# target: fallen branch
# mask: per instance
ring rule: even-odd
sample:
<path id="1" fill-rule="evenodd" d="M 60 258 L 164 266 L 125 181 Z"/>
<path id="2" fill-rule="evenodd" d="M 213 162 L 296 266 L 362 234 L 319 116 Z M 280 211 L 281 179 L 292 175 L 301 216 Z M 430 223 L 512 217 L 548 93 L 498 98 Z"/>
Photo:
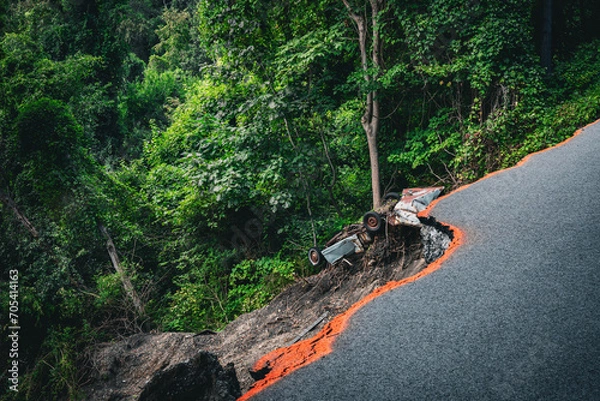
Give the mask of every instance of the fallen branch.
<path id="1" fill-rule="evenodd" d="M 323 314 L 315 321 L 308 327 L 301 332 L 295 339 L 290 342 L 287 346 L 294 344 L 302 339 L 305 335 L 311 331 L 319 324 L 328 316 L 328 312 L 326 312 Z"/>
<path id="2" fill-rule="evenodd" d="M 3 191 L 0 191 L 0 199 L 7 207 L 11 209 L 17 218 L 22 224 L 30 233 L 34 238 L 39 238 L 39 233 L 33 225 L 27 218 L 18 208 L 16 204 L 9 194 Z"/>
<path id="3" fill-rule="evenodd" d="M 98 224 L 98 228 L 107 240 L 107 244 L 106 244 L 108 253 L 114 268 L 118 273 L 126 293 L 133 303 L 138 317 L 144 316 L 144 307 L 142 302 L 129 278 L 121 265 L 114 243 L 107 230 L 102 224 Z"/>

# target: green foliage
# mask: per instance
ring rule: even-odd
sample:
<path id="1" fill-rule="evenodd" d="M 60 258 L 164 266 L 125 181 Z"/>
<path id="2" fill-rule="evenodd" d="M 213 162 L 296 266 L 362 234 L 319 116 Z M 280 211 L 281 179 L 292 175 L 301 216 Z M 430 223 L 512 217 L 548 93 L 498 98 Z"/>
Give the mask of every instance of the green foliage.
<path id="1" fill-rule="evenodd" d="M 113 305 L 119 302 L 122 297 L 123 297 L 124 293 L 121 281 L 121 277 L 119 273 L 115 272 L 115 273 L 97 276 L 96 281 L 97 297 L 94 301 L 96 307 L 102 308 Z"/>
<path id="2" fill-rule="evenodd" d="M 100 81 L 101 73 L 105 65 L 102 58 L 89 55 L 76 54 L 68 56 L 62 60 L 52 60 L 37 43 L 25 34 L 7 33 L 0 43 L 0 50 L 3 56 L 0 60 L 0 86 L 6 96 L 0 99 L 0 106 L 7 117 L 16 118 L 20 108 L 29 103 L 48 98 L 66 103 L 70 106 L 77 121 L 83 128 L 88 144 L 98 151 L 107 140 L 101 136 L 101 129 L 106 123 L 106 118 L 114 105 L 108 97 L 108 87 Z"/>
<path id="3" fill-rule="evenodd" d="M 45 167 L 65 167 L 74 152 L 82 139 L 82 130 L 65 104 L 51 99 L 44 98 L 25 105 L 20 110 L 16 122 L 16 126 L 20 155 L 22 159 L 28 158 L 35 161 L 48 163 Z"/>
<path id="4" fill-rule="evenodd" d="M 75 183 L 83 167 L 85 156 L 82 152 L 83 140 L 83 133 L 82 129 L 73 116 L 70 110 L 64 103 L 46 98 L 26 104 L 20 108 L 16 123 L 16 143 L 18 151 L 18 163 L 23 170 L 20 176 L 24 180 L 23 184 L 32 187 L 33 192 L 29 195 L 37 197 L 44 203 L 53 204 L 59 201 L 61 196 Z"/>
<path id="5" fill-rule="evenodd" d="M 424 130 L 416 129 L 408 134 L 404 149 L 389 156 L 389 161 L 397 164 L 403 171 L 419 169 L 425 167 L 441 181 L 454 186 L 474 180 L 492 171 L 513 165 L 528 154 L 556 144 L 569 137 L 576 129 L 600 116 L 597 99 L 599 87 L 593 79 L 597 74 L 597 41 L 581 47 L 568 61 L 558 64 L 549 90 L 543 91 L 540 76 L 536 70 L 528 72 L 532 79 L 517 87 L 519 92 L 512 95 L 514 100 L 499 104 L 483 122 L 457 119 L 453 114 L 457 111 L 453 109 L 440 110 L 440 115 L 429 120 L 429 126 Z M 410 178 L 416 182 L 419 177 Z M 504 97 L 509 96 L 505 91 Z"/>
<path id="6" fill-rule="evenodd" d="M 173 7 L 169 8 L 165 8 L 161 17 L 163 23 L 156 31 L 160 41 L 153 47 L 154 53 L 150 58 L 149 67 L 161 71 L 175 70 L 181 69 L 192 75 L 196 75 L 201 71 L 202 67 L 208 65 L 208 58 L 206 54 L 206 48 L 200 44 L 200 30 L 198 29 L 199 21 L 198 13 L 195 12 L 192 5 L 182 10 Z"/>
<path id="7" fill-rule="evenodd" d="M 119 116 L 125 137 L 123 145 L 127 152 L 129 158 L 139 158 L 143 151 L 143 143 L 152 137 L 153 130 L 162 129 L 168 126 L 172 112 L 180 104 L 180 100 L 183 96 L 186 78 L 180 69 L 161 72 L 151 68 L 146 68 L 142 81 L 135 81 L 128 84 L 126 89 L 119 99 Z"/>
<path id="8" fill-rule="evenodd" d="M 204 329 L 221 329 L 223 325 L 242 314 L 264 306 L 288 284 L 293 280 L 295 265 L 291 260 L 282 259 L 280 255 L 266 256 L 256 260 L 245 259 L 229 268 L 228 264 L 232 262 L 232 252 L 210 250 L 204 253 L 204 257 L 191 265 L 187 258 L 181 260 L 179 266 L 184 272 L 177 277 L 176 282 L 179 289 L 169 297 L 169 305 L 163 323 L 166 329 L 178 331 L 200 331 Z M 193 254 L 189 251 L 188 256 Z"/>
<path id="9" fill-rule="evenodd" d="M 198 331 L 208 328 L 220 328 L 229 321 L 226 309 L 227 286 L 226 263 L 231 256 L 231 252 L 221 252 L 211 249 L 201 253 L 191 250 L 181 256 L 178 265 L 181 272 L 175 280 L 178 289 L 169 298 L 168 312 L 165 316 L 163 325 L 167 330 L 182 331 Z"/>
<path id="10" fill-rule="evenodd" d="M 16 401 L 39 399 L 47 399 L 56 400 L 60 399 L 81 400 L 85 397 L 80 390 L 80 386 L 84 382 L 87 371 L 82 369 L 86 356 L 80 352 L 82 347 L 94 341 L 95 333 L 89 324 L 84 323 L 82 327 L 77 328 L 71 327 L 55 327 L 48 334 L 41 347 L 41 356 L 32 370 L 22 377 L 25 386 L 21 385 L 19 393 L 12 399 Z"/>
<path id="11" fill-rule="evenodd" d="M 588 90 L 593 88 L 597 84 L 600 72 L 598 69 L 600 66 L 600 58 L 597 53 L 600 43 L 597 39 L 589 43 L 585 43 L 578 47 L 572 58 L 559 63 L 555 68 L 555 73 L 559 81 L 556 89 L 562 95 L 568 97 L 575 97 L 584 93 Z"/>
<path id="12" fill-rule="evenodd" d="M 427 167 L 432 167 L 432 163 L 436 163 L 436 167 L 444 166 L 448 167 L 452 158 L 450 152 L 457 149 L 463 141 L 457 126 L 451 124 L 451 114 L 453 110 L 445 109 L 440 111 L 438 116 L 432 117 L 429 121 L 429 125 L 425 130 L 416 129 L 408 134 L 404 151 L 397 154 L 393 154 L 389 156 L 389 162 L 398 163 L 402 171 L 413 171 L 420 168 Z"/>
<path id="13" fill-rule="evenodd" d="M 229 284 L 230 288 L 228 295 L 227 309 L 230 316 L 234 318 L 243 313 L 250 312 L 265 305 L 275 296 L 280 292 L 282 288 L 293 280 L 294 270 L 294 263 L 288 260 L 282 260 L 279 254 L 273 257 L 264 257 L 257 260 L 247 259 L 234 266 L 229 277 Z"/>

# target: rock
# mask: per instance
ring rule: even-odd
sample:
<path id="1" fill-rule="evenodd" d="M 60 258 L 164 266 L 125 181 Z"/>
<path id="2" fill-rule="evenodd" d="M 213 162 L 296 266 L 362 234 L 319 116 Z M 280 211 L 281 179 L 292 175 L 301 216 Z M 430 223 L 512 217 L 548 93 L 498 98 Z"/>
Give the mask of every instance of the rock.
<path id="1" fill-rule="evenodd" d="M 271 371 L 271 366 L 270 368 L 268 361 L 264 366 L 257 370 L 253 368 L 249 369 L 248 371 L 251 377 L 256 381 L 264 379 L 269 372 Z"/>
<path id="2" fill-rule="evenodd" d="M 155 373 L 151 379 L 144 387 L 139 397 L 139 401 L 235 401 L 241 394 L 240 387 L 232 364 L 222 367 L 214 355 L 208 352 L 201 351 L 193 359 L 178 364 L 170 368 Z"/>
<path id="3" fill-rule="evenodd" d="M 428 224 L 423 224 L 420 231 L 421 235 L 421 240 L 424 257 L 427 263 L 430 263 L 441 257 L 448 248 L 451 242 L 450 232 L 432 219 L 431 220 Z"/>
<path id="4" fill-rule="evenodd" d="M 94 368 L 90 383 L 83 390 L 87 401 L 233 401 L 242 395 L 234 367 L 231 363 L 223 367 L 214 353 L 206 351 L 208 336 L 199 336 L 186 333 L 163 333 L 155 335 L 145 334 L 135 335 L 124 340 L 99 346 L 92 359 Z"/>

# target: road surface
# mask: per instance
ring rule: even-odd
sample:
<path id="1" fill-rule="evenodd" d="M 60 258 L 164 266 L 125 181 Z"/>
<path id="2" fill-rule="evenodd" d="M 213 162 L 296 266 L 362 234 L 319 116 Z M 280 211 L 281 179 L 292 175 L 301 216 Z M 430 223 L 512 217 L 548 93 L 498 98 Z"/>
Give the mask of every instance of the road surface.
<path id="1" fill-rule="evenodd" d="M 490 176 L 441 200 L 429 213 L 440 221 L 459 227 L 464 232 L 464 242 L 437 271 L 415 282 L 381 295 L 355 313 L 346 329 L 337 339 L 332 353 L 292 373 L 256 395 L 251 400 L 350 400 L 600 400 L 600 123 L 586 127 L 578 136 L 560 146 L 532 156 L 519 166 Z"/>

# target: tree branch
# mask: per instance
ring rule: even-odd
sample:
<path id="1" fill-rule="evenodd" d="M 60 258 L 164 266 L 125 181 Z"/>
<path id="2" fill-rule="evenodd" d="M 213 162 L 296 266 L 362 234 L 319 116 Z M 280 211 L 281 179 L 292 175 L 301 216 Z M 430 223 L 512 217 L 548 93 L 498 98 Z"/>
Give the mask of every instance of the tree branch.
<path id="1" fill-rule="evenodd" d="M 131 299 L 136 310 L 138 317 L 144 316 L 144 307 L 141 300 L 136 291 L 131 281 L 121 264 L 114 243 L 105 226 L 99 223 L 98 228 L 107 240 L 107 250 L 113 266 L 119 275 L 127 296 Z"/>
<path id="2" fill-rule="evenodd" d="M 30 233 L 34 238 L 39 238 L 39 233 L 33 225 L 27 218 L 18 208 L 16 204 L 9 194 L 5 192 L 0 190 L 0 201 L 6 205 L 10 209 L 11 209 L 17 218 L 21 223 Z"/>

